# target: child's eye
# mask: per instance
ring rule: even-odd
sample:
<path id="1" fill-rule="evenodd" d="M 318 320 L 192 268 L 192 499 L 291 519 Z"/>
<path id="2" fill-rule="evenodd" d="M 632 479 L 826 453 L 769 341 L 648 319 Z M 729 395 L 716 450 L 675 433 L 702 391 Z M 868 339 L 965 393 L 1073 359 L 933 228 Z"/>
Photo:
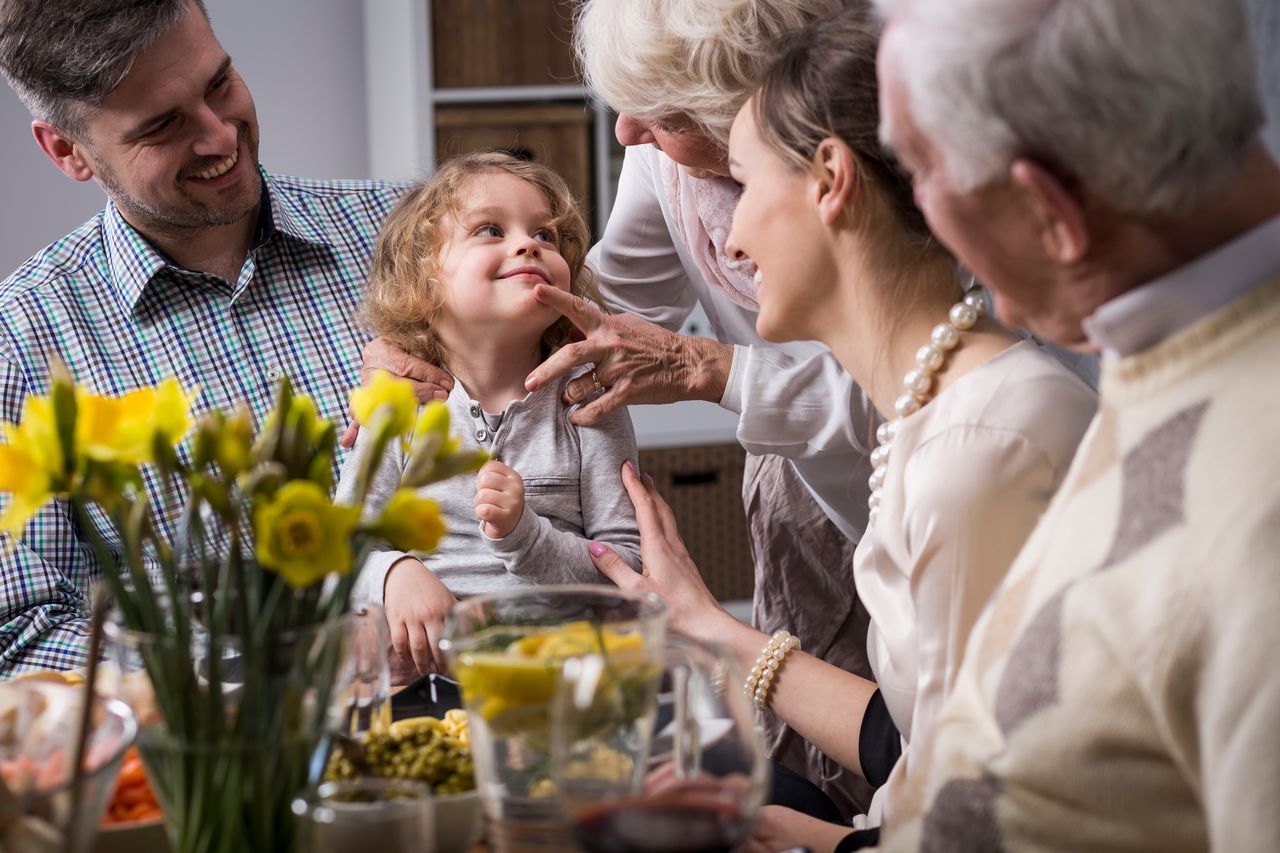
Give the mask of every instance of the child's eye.
<path id="1" fill-rule="evenodd" d="M 502 230 L 496 225 L 491 223 L 487 223 L 474 230 L 474 235 L 484 237 L 494 237 L 499 238 L 503 236 Z"/>
<path id="2" fill-rule="evenodd" d="M 535 239 L 553 244 L 557 244 L 558 240 L 557 232 L 553 229 L 547 228 L 542 228 L 537 230 L 534 234 Z"/>

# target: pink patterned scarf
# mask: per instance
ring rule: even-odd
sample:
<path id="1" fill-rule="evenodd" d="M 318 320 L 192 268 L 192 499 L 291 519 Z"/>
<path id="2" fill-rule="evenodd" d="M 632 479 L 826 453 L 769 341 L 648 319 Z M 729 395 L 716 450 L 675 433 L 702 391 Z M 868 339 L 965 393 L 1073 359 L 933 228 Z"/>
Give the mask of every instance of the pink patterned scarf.
<path id="1" fill-rule="evenodd" d="M 660 155 L 663 185 L 676 232 L 682 236 L 691 256 L 709 286 L 720 290 L 734 303 L 747 310 L 758 311 L 754 279 L 750 260 L 735 260 L 728 257 L 725 246 L 741 191 L 737 184 L 726 177 L 694 178 L 667 156 Z"/>

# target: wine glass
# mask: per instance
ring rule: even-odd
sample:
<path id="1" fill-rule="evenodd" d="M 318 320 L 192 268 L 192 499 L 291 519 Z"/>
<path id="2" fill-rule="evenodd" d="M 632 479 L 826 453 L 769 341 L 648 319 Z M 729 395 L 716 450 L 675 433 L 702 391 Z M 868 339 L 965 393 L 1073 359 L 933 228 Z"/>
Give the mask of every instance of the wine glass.
<path id="1" fill-rule="evenodd" d="M 558 797 L 580 845 L 589 853 L 714 853 L 733 850 L 749 836 L 752 821 L 765 796 L 770 769 L 759 728 L 732 661 L 717 647 L 673 637 L 667 645 L 661 688 L 652 725 L 647 728 L 609 726 L 609 708 L 620 700 L 604 658 L 585 656 L 566 662 L 553 708 L 553 775 Z"/>

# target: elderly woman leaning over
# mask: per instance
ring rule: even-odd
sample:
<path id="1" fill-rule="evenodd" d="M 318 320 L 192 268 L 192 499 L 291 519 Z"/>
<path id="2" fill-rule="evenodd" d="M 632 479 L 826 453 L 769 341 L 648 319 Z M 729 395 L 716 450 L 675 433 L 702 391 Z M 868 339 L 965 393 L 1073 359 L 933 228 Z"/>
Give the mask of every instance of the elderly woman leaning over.
<path id="1" fill-rule="evenodd" d="M 845 6 L 845 0 L 587 0 L 575 21 L 575 47 L 587 84 L 619 114 L 615 135 L 628 149 L 607 231 L 590 256 L 613 317 L 602 318 L 588 306 L 581 322 L 588 339 L 561 352 L 533 375 L 542 383 L 580 363 L 594 362 L 596 378 L 609 390 L 584 408 L 581 418 L 593 419 L 620 405 L 701 398 L 739 413 L 738 438 L 748 451 L 743 490 L 755 570 L 753 622 L 764 630 L 798 626 L 811 638 L 811 651 L 838 666 L 867 676 L 866 613 L 849 578 L 853 550 L 867 520 L 865 477 L 847 477 L 853 467 L 867 467 L 870 404 L 823 346 L 813 342 L 768 343 L 756 333 L 758 304 L 752 267 L 724 250 L 740 189 L 730 177 L 726 158 L 729 129 L 780 39 Z M 845 815 L 867 807 L 869 789 L 769 713 L 764 719 L 771 756 L 819 783 Z M 699 303 L 717 337 L 715 342 L 673 334 Z M 589 378 L 569 386 L 569 394 L 586 395 L 597 390 Z M 548 298 L 574 318 L 572 304 L 549 292 Z"/>
<path id="2" fill-rule="evenodd" d="M 766 629 L 785 626 L 805 633 L 811 651 L 846 669 L 868 675 L 865 646 L 867 618 L 849 579 L 853 548 L 866 523 L 870 405 L 824 346 L 811 342 L 767 343 L 756 332 L 758 306 L 752 268 L 723 248 L 740 190 L 727 174 L 726 149 L 732 119 L 758 81 L 768 54 L 783 37 L 845 6 L 845 0 L 585 0 L 576 18 L 575 47 L 589 85 L 618 112 L 617 137 L 628 149 L 610 222 L 590 258 L 612 317 L 548 291 L 539 296 L 565 313 L 588 335 L 585 342 L 565 348 L 530 376 L 529 390 L 546 385 L 578 364 L 593 363 L 596 371 L 568 384 L 567 402 L 581 402 L 598 390 L 593 377 L 609 389 L 573 416 L 580 425 L 593 424 L 621 405 L 696 399 L 712 401 L 741 414 L 738 437 L 749 453 L 743 489 L 756 567 L 755 623 Z M 769 716 L 771 756 L 819 782 L 846 815 L 866 806 L 869 790 Z M 447 387 L 450 379 L 375 342 L 366 352 L 366 366 L 392 370 Z M 719 340 L 681 336 L 674 332 L 700 303 Z"/>
<path id="3" fill-rule="evenodd" d="M 759 332 L 771 340 L 823 340 L 889 421 L 878 431 L 869 528 L 856 549 L 854 577 L 873 620 L 868 645 L 876 682 L 857 677 L 784 645 L 777 671 L 757 666 L 762 651 L 781 642 L 734 620 L 709 595 L 680 541 L 671 512 L 651 485 L 626 468 L 622 478 L 637 507 L 646 576 L 635 575 L 605 544 L 590 545 L 598 567 L 624 589 L 658 592 L 668 602 L 673 630 L 725 645 L 752 675 L 746 687 L 759 707 L 769 706 L 808 740 L 873 783 L 883 783 L 896 758 L 899 731 L 910 760 L 912 744 L 924 741 L 954 677 L 972 626 L 1058 486 L 1096 407 L 1093 391 L 1056 359 L 985 317 L 982 291 L 963 292 L 958 264 L 932 236 L 913 200 L 910 181 L 879 144 L 875 56 L 879 29 L 866 9 L 850 9 L 805 31 L 766 74 L 762 87 L 737 116 L 730 139 L 730 168 L 744 188 L 726 246 L 732 257 L 749 257 L 759 271 Z M 831 850 L 851 829 L 769 806 L 757 832 L 761 850 L 803 844 L 815 851 Z M 875 825 L 875 809 L 860 825 Z"/>

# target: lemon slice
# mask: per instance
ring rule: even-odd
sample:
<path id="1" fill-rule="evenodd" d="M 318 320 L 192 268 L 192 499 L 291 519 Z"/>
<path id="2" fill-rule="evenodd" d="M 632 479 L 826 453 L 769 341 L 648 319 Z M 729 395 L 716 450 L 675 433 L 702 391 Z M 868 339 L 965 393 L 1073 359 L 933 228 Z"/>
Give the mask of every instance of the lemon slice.
<path id="1" fill-rule="evenodd" d="M 559 672 L 565 660 L 572 657 L 603 653 L 616 674 L 624 676 L 641 668 L 646 674 L 650 668 L 638 666 L 646 662 L 644 637 L 637 631 L 601 628 L 584 620 L 549 629 L 537 629 L 511 642 L 501 651 L 467 652 L 460 654 L 452 669 L 470 705 L 491 725 L 503 718 L 504 728 L 523 724 L 529 715 L 545 716 L 545 707 L 553 698 Z"/>

